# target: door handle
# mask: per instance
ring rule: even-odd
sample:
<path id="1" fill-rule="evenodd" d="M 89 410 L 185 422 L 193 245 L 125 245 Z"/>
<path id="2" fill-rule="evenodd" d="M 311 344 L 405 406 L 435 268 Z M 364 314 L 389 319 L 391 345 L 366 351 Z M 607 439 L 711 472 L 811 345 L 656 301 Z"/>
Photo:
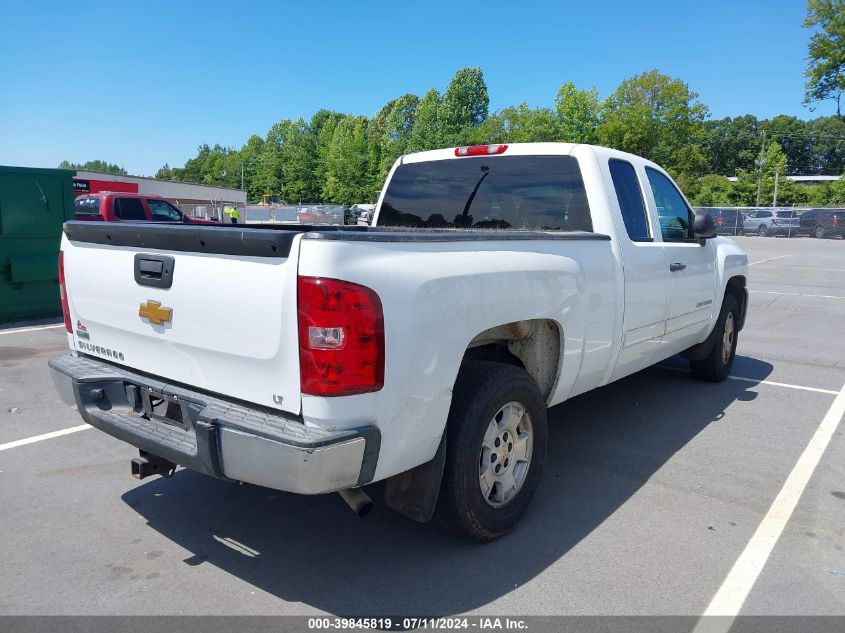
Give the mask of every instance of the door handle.
<path id="1" fill-rule="evenodd" d="M 134 277 L 137 284 L 144 286 L 163 288 L 170 288 L 172 285 L 175 262 L 174 257 L 170 256 L 165 256 L 149 255 L 137 253 L 134 259 Z"/>
<path id="2" fill-rule="evenodd" d="M 685 269 L 686 265 L 682 263 L 678 262 L 677 262 L 670 264 L 669 269 L 672 272 L 681 271 Z"/>

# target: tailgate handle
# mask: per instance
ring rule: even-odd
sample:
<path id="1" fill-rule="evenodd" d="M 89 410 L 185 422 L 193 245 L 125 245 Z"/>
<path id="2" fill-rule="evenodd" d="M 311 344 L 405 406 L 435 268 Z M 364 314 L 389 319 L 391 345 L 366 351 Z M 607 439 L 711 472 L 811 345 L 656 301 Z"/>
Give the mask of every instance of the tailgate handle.
<path id="1" fill-rule="evenodd" d="M 172 284 L 175 261 L 173 256 L 166 256 L 150 255 L 138 253 L 134 259 L 134 274 L 135 280 L 138 285 L 162 288 L 170 288 Z"/>

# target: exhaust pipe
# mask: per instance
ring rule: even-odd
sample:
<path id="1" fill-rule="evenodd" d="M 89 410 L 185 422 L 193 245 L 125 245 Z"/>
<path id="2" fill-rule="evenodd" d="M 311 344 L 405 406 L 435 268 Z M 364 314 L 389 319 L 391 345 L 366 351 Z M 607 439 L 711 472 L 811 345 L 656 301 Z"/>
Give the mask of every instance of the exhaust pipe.
<path id="1" fill-rule="evenodd" d="M 338 493 L 341 497 L 358 517 L 364 517 L 368 515 L 373 508 L 374 504 L 371 498 L 360 488 L 352 488 L 338 491 Z"/>

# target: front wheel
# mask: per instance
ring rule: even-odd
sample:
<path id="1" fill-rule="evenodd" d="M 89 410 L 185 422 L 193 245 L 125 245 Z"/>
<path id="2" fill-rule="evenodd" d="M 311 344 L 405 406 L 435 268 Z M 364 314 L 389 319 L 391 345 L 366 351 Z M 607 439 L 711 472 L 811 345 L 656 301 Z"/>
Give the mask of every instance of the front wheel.
<path id="1" fill-rule="evenodd" d="M 713 345 L 708 356 L 700 360 L 690 360 L 691 372 L 697 379 L 710 382 L 721 382 L 728 377 L 734 361 L 736 351 L 739 322 L 739 308 L 735 298 L 729 294 L 724 298 L 720 315 L 715 327 Z"/>
<path id="2" fill-rule="evenodd" d="M 513 528 L 525 512 L 538 485 L 545 459 L 547 440 L 547 422 L 545 402 L 535 381 L 521 367 L 497 362 L 475 361 L 463 365 L 456 382 L 447 427 L 446 460 L 437 509 L 438 519 L 446 528 L 481 542 L 493 540 Z"/>

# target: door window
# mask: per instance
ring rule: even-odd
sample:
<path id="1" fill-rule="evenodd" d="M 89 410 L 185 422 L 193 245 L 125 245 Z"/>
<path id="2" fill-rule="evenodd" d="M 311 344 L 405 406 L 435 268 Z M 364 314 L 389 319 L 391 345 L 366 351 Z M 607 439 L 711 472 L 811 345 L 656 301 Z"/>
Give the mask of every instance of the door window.
<path id="1" fill-rule="evenodd" d="M 660 223 L 662 236 L 665 241 L 685 241 L 694 239 L 693 230 L 693 217 L 692 212 L 675 186 L 665 175 L 651 168 L 646 168 L 647 176 L 654 196 Z"/>
<path id="2" fill-rule="evenodd" d="M 147 219 L 141 200 L 137 198 L 115 198 L 114 203 L 115 216 L 122 220 L 126 220 L 143 221 Z"/>
<path id="3" fill-rule="evenodd" d="M 644 201 L 634 167 L 629 162 L 611 158 L 609 162 L 609 168 L 625 226 L 629 237 L 634 241 L 651 241 Z"/>
<path id="4" fill-rule="evenodd" d="M 147 202 L 153 221 L 170 221 L 181 222 L 183 217 L 180 211 L 168 202 L 161 200 L 151 199 L 147 199 Z"/>

